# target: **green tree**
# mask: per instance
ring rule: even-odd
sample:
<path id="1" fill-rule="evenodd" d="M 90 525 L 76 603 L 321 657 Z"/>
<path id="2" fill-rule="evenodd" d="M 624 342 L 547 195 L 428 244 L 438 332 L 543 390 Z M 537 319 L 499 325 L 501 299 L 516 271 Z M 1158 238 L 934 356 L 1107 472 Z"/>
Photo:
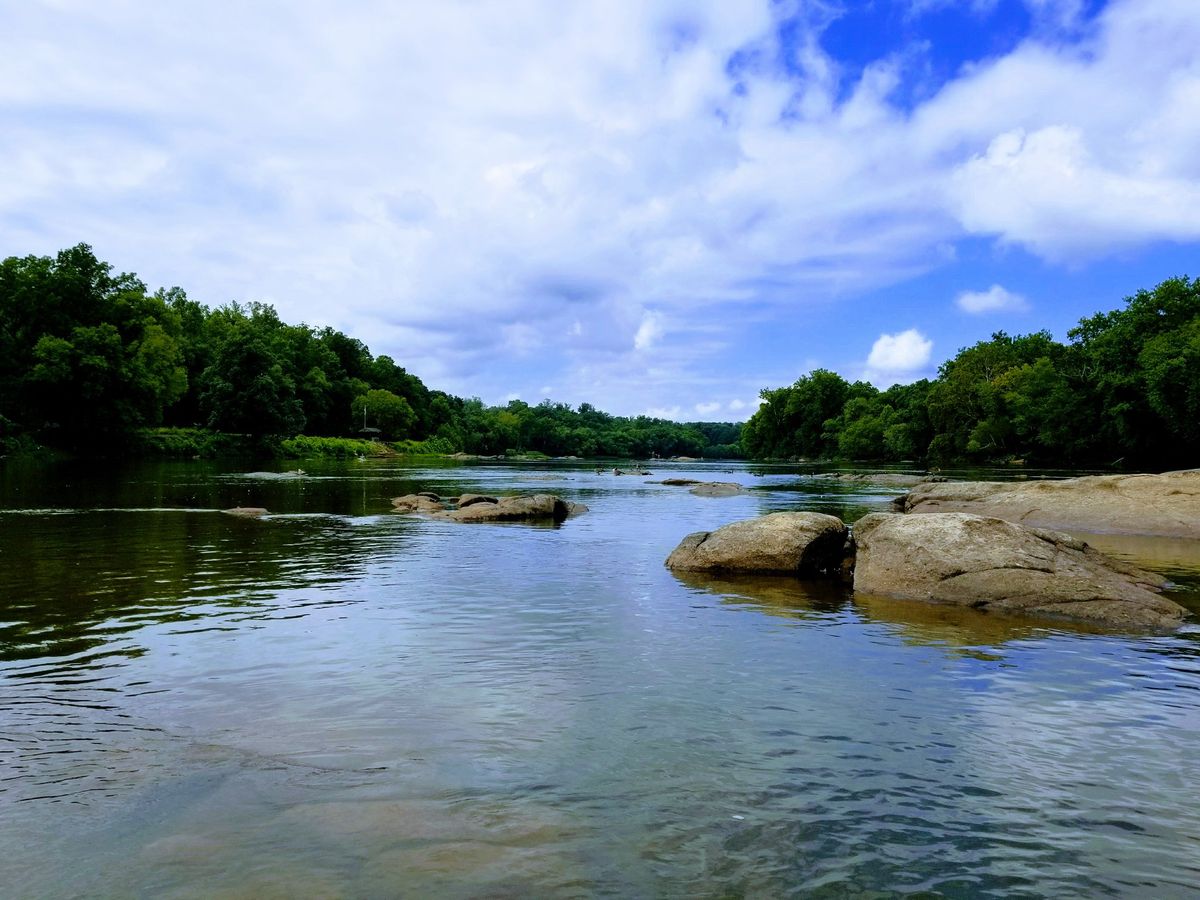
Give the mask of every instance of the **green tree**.
<path id="1" fill-rule="evenodd" d="M 379 428 L 383 437 L 392 440 L 398 440 L 408 437 L 417 419 L 416 415 L 408 401 L 386 390 L 373 389 L 356 397 L 352 404 L 351 415 L 355 422 L 366 422 L 368 427 Z"/>

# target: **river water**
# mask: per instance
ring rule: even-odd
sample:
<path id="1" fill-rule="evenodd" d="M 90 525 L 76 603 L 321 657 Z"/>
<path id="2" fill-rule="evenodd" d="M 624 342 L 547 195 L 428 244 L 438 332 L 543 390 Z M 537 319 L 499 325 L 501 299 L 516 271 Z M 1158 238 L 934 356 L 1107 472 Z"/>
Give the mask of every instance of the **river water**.
<path id="1" fill-rule="evenodd" d="M 578 463 L 409 465 L 387 460 L 306 463 L 300 479 L 248 471 L 246 463 L 39 464 L 0 460 L 0 895 L 7 897 L 489 897 L 1200 896 L 1200 628 L 1165 636 L 1121 636 L 804 587 L 788 580 L 678 580 L 662 562 L 684 534 L 770 511 L 807 508 L 853 519 L 885 506 L 901 491 L 805 478 L 803 469 L 721 464 L 659 464 L 653 477 L 615 476 Z M 447 523 L 391 514 L 389 497 L 416 491 L 555 492 L 592 510 L 557 527 Z M 1102 548 L 1166 572 L 1181 586 L 1175 597 L 1200 613 L 1200 545 L 1098 537 Z M 743 482 L 747 494 L 713 499 L 647 481 L 673 475 Z M 266 506 L 272 515 L 248 521 L 216 513 L 233 505 Z"/>

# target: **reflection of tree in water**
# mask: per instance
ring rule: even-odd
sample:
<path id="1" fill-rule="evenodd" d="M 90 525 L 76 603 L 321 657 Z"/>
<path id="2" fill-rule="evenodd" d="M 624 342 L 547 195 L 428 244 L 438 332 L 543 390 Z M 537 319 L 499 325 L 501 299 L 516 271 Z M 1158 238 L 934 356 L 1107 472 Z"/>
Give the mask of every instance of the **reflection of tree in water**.
<path id="1" fill-rule="evenodd" d="M 942 647 L 956 655 L 968 655 L 983 659 L 996 659 L 994 651 L 1007 642 L 1046 634 L 1053 631 L 1087 634 L 1103 634 L 1103 630 L 1085 623 L 1056 623 L 1054 627 L 1018 617 L 1003 616 L 967 608 L 855 593 L 840 585 L 827 582 L 804 582 L 785 576 L 709 576 L 698 573 L 675 573 L 678 579 L 689 586 L 720 596 L 724 603 L 743 606 L 777 617 L 815 621 L 854 617 L 865 623 L 885 626 L 900 639 L 909 644 Z"/>
<path id="2" fill-rule="evenodd" d="M 0 572 L 0 660 L 62 658 L 101 651 L 134 656 L 142 651 L 121 637 L 149 625 L 185 622 L 255 612 L 260 615 L 310 604 L 280 594 L 306 588 L 320 591 L 320 604 L 344 602 L 328 589 L 361 575 L 368 562 L 382 552 L 393 554 L 405 541 L 405 529 L 396 527 L 399 518 L 359 524 L 329 516 L 287 517 L 248 521 L 209 512 L 170 511 L 103 511 L 41 515 L 7 515 L 0 536 L 0 556 L 9 561 Z M 386 529 L 389 539 L 381 543 L 378 535 Z"/>

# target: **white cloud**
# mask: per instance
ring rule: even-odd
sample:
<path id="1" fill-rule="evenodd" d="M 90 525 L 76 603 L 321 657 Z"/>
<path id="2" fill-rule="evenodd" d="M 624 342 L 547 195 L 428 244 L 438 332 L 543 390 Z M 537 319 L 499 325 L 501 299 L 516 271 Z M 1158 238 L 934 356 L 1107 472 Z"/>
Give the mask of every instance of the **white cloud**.
<path id="1" fill-rule="evenodd" d="M 635 350 L 650 350 L 665 334 L 661 316 L 651 312 L 646 312 L 643 317 L 634 337 L 633 345 Z"/>
<path id="2" fill-rule="evenodd" d="M 1029 309 L 1028 301 L 1022 296 L 1009 291 L 999 284 L 993 284 L 987 291 L 966 291 L 959 294 L 955 302 L 960 309 L 971 314 L 981 314 L 1006 311 L 1025 311 Z"/>
<path id="3" fill-rule="evenodd" d="M 728 409 L 733 412 L 739 412 L 747 408 L 750 405 L 739 399 L 735 399 L 728 402 Z"/>
<path id="4" fill-rule="evenodd" d="M 915 373 L 929 365 L 933 342 L 913 328 L 894 334 L 883 334 L 874 342 L 867 360 L 864 377 L 879 386 L 910 380 Z"/>
<path id="5" fill-rule="evenodd" d="M 695 404 L 694 409 L 700 415 L 707 416 L 721 409 L 722 405 L 719 401 L 709 401 Z"/>
<path id="6" fill-rule="evenodd" d="M 958 239 L 976 234 L 1021 246 L 1049 260 L 1069 264 L 1151 241 L 1200 241 L 1200 19 L 1195 0 L 1112 0 L 1079 43 L 1038 38 L 969 68 L 910 110 L 893 95 L 923 57 L 880 59 L 859 76 L 825 54 L 819 41 L 826 3 L 709 0 L 435 3 L 397 10 L 381 0 L 290 8 L 181 0 L 146 13 L 145 4 L 59 0 L 6 6 L 0 47 L 0 246 L 13 253 L 47 253 L 86 239 L 102 257 L 157 284 L 183 284 L 201 302 L 270 299 L 285 318 L 345 328 L 441 389 L 484 395 L 502 385 L 553 383 L 574 403 L 586 398 L 619 412 L 702 403 L 726 390 L 750 397 L 776 365 L 749 351 L 736 359 L 742 384 L 714 383 L 713 360 L 730 358 L 750 315 L 783 323 L 801 307 L 893 284 L 940 264 Z M 794 71 L 763 62 L 734 67 L 731 59 L 774 60 L 782 53 L 776 18 L 787 8 L 799 13 Z M 1045 22 L 1078 20 L 1079 0 L 1026 0 Z M 797 350 L 834 358 L 837 351 L 819 345 Z M 971 0 L 982 16 L 993 0 Z"/>

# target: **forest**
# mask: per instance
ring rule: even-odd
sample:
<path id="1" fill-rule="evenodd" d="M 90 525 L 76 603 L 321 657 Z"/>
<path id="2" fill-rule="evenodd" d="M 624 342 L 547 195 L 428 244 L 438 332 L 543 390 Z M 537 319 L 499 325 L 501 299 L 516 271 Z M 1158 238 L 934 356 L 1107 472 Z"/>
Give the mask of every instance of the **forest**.
<path id="1" fill-rule="evenodd" d="M 1046 465 L 1162 468 L 1200 465 L 1200 280 L 1179 276 L 1127 298 L 1123 308 L 1085 318 L 1069 334 L 1069 343 L 1056 342 L 1047 331 L 1014 337 L 1001 332 L 962 350 L 940 367 L 937 378 L 880 390 L 865 382 L 851 383 L 827 369 L 812 371 L 790 386 L 762 391 L 763 403 L 742 429 L 742 446 L 750 457 L 986 463 L 1021 460 Z"/>
<path id="2" fill-rule="evenodd" d="M 618 417 L 583 403 L 578 409 L 548 400 L 533 406 L 518 400 L 498 408 L 431 389 L 391 357 L 373 355 L 364 343 L 337 330 L 284 323 L 271 305 L 252 303 L 206 308 L 177 287 L 153 292 L 134 274 L 117 273 L 84 243 L 49 257 L 9 257 L 0 264 L 0 454 L 36 444 L 100 454 L 139 446 L 149 431 L 189 429 L 247 438 L 223 446 L 269 448 L 292 436 L 373 437 L 431 452 L 516 453 L 634 458 L 738 455 L 740 426 L 726 423 L 681 423 L 648 417 Z M 195 450 L 195 441 L 159 440 L 157 446 Z M 338 446 L 309 442 L 306 447 Z"/>
<path id="3" fill-rule="evenodd" d="M 759 410 L 743 425 L 614 416 L 585 403 L 576 408 L 547 400 L 533 406 L 517 399 L 501 407 L 431 389 L 402 365 L 338 330 L 284 323 L 270 305 L 232 303 L 212 309 L 192 300 L 179 287 L 151 292 L 135 275 L 116 272 L 83 243 L 50 257 L 9 257 L 0 264 L 0 454 L 36 444 L 98 453 L 137 444 L 148 433 L 185 429 L 242 437 L 266 448 L 298 435 L 381 439 L 411 451 L 631 458 L 671 457 L 900 461 L 928 464 L 1024 461 L 1046 465 L 1162 468 L 1196 465 L 1200 457 L 1200 279 L 1173 278 L 1125 299 L 1124 307 L 1083 319 L 1062 344 L 1046 332 L 1012 336 L 1000 331 L 944 362 L 935 379 L 880 389 L 821 368 L 787 386 L 762 390 Z"/>

